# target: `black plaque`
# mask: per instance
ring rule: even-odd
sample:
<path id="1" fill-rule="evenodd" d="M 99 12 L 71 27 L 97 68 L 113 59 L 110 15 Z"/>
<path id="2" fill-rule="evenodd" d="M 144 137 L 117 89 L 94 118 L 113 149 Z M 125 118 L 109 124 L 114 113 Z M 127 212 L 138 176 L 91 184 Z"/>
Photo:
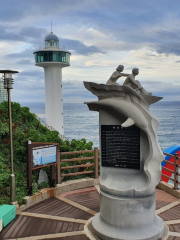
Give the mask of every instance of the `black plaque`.
<path id="1" fill-rule="evenodd" d="M 140 130 L 137 126 L 133 126 L 126 128 L 122 128 L 121 125 L 101 125 L 101 150 L 102 162 L 102 166 L 107 167 L 123 168 L 140 169 Z"/>

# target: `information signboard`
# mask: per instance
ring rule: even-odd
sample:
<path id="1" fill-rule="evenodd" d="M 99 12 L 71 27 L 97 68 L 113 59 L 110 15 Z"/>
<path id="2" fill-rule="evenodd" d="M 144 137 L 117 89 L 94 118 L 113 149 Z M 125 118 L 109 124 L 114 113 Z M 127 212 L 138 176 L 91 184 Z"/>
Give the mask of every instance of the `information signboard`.
<path id="1" fill-rule="evenodd" d="M 133 126 L 126 128 L 122 128 L 121 125 L 101 125 L 101 150 L 102 166 L 107 167 L 123 168 L 140 169 L 140 129 L 135 126 Z"/>
<path id="2" fill-rule="evenodd" d="M 28 195 L 31 195 L 32 193 L 32 170 L 45 167 L 48 166 L 50 166 L 50 185 L 53 186 L 54 186 L 55 180 L 55 176 L 54 172 L 55 168 L 55 164 L 58 164 L 57 171 L 60 169 L 58 158 L 59 154 L 58 155 L 59 144 L 57 143 L 36 143 L 29 141 L 27 141 L 27 181 Z M 58 171 L 57 177 L 59 182 L 60 175 Z"/>
<path id="3" fill-rule="evenodd" d="M 35 168 L 39 166 L 47 165 L 58 162 L 57 161 L 57 145 L 44 145 L 46 146 L 33 147 L 32 150 L 33 164 L 33 168 Z"/>

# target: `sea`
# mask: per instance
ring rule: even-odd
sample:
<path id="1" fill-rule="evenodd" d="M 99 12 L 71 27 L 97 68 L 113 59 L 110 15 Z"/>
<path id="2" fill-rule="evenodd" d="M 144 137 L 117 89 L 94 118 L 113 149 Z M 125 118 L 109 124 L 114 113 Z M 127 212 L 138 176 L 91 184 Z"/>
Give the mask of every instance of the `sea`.
<path id="1" fill-rule="evenodd" d="M 63 113 L 64 117 L 64 136 L 69 140 L 86 138 L 87 142 L 92 141 L 94 147 L 99 147 L 99 119 L 98 112 L 89 111 L 87 105 L 80 103 L 64 103 L 64 109 Z M 150 110 L 154 113 L 159 120 L 159 124 L 158 135 L 159 143 L 162 150 L 163 151 L 171 146 L 176 145 L 180 145 L 180 101 L 160 101 L 150 106 Z M 37 114 L 45 114 L 45 102 L 22 102 L 20 106 L 25 106 L 29 107 L 31 112 Z"/>

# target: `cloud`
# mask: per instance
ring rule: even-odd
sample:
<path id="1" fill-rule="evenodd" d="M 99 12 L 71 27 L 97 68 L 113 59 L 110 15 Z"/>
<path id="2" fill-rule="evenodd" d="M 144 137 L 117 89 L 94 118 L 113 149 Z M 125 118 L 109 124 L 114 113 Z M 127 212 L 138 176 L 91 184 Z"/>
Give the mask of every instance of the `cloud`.
<path id="1" fill-rule="evenodd" d="M 159 81 L 141 81 L 141 83 L 145 90 L 153 93 L 153 96 L 159 96 L 164 98 L 162 99 L 168 101 L 166 100 L 172 101 L 173 99 L 176 100 L 180 100 L 179 90 L 180 88 L 180 82 L 175 82 L 174 84 L 170 84 Z M 73 81 L 69 81 L 63 82 L 63 97 L 65 102 L 73 102 L 77 98 L 79 102 L 92 101 L 96 101 L 97 97 L 93 95 L 90 91 L 87 91 L 84 86 L 83 82 L 80 82 L 75 80 Z"/>
<path id="2" fill-rule="evenodd" d="M 1 23 L 0 28 L 0 33 L 1 31 L 0 37 L 0 41 L 5 41 L 5 40 L 9 42 L 10 41 L 16 42 L 27 43 L 25 46 L 26 48 L 31 45 L 32 48 L 35 48 L 40 45 L 39 44 L 43 43 L 43 41 L 48 32 L 45 28 L 38 28 L 30 26 L 30 27 L 15 28 L 11 27 L 7 27 L 7 29 L 4 29 L 4 27 Z"/>
<path id="3" fill-rule="evenodd" d="M 93 45 L 88 46 L 81 42 L 77 40 L 69 39 L 62 39 L 61 37 L 60 42 L 61 47 L 62 49 L 65 45 L 67 50 L 72 51 L 73 54 L 78 55 L 83 55 L 87 56 L 97 53 L 106 53 L 97 47 Z M 31 59 L 34 58 L 33 52 L 37 51 L 38 49 L 35 48 L 35 44 L 33 44 L 32 47 L 25 48 L 23 51 L 15 53 L 11 53 L 4 56 L 4 57 L 9 59 L 11 58 L 15 59 L 24 58 L 30 57 Z M 36 42 L 35 40 L 34 42 Z M 38 37 L 37 38 L 38 40 Z"/>
<path id="4" fill-rule="evenodd" d="M 4 56 L 5 58 L 10 59 L 21 59 L 22 61 L 22 58 L 28 58 L 26 57 L 34 58 L 33 52 L 36 50 L 32 48 L 27 48 L 23 50 L 23 51 L 15 53 L 11 53 Z"/>
<path id="5" fill-rule="evenodd" d="M 36 69 L 32 71 L 22 71 L 19 73 L 19 77 L 27 77 L 28 76 L 33 77 L 31 76 L 38 78 L 44 78 L 44 73 L 42 69 L 37 70 L 38 68 L 34 68 Z"/>
<path id="6" fill-rule="evenodd" d="M 26 37 L 38 40 L 41 39 L 45 38 L 45 37 L 48 33 L 48 31 L 44 28 L 38 28 L 30 26 L 28 27 L 24 27 L 20 30 L 19 34 L 24 37 Z"/>
<path id="7" fill-rule="evenodd" d="M 25 41 L 25 37 L 22 35 L 21 35 L 13 29 L 9 30 L 9 31 L 3 28 L 5 27 L 1 25 L 0 28 L 0 32 L 1 32 L 0 36 L 0 40 L 15 41 L 19 41 L 23 42 Z"/>
<path id="8" fill-rule="evenodd" d="M 13 101 L 16 101 L 16 99 L 20 99 L 22 103 L 26 99 L 30 99 L 34 102 L 39 102 L 44 101 L 44 78 L 43 73 L 39 72 L 29 73 L 22 72 L 15 82 L 13 92 Z M 87 91 L 84 86 L 83 82 L 75 79 L 71 81 L 67 80 L 63 80 L 63 96 L 64 102 L 77 102 L 96 101 L 97 97 L 93 95 L 90 91 Z M 154 96 L 159 96 L 165 98 L 162 100 L 180 100 L 179 90 L 180 86 L 180 80 L 170 84 L 159 81 L 152 81 L 146 80 L 148 81 L 140 81 L 145 90 L 153 93 Z M 33 73 L 37 77 L 33 79 Z M 26 77 L 26 76 L 28 76 L 28 81 Z"/>
<path id="9" fill-rule="evenodd" d="M 178 42 L 173 42 L 172 40 L 172 42 L 160 45 L 155 46 L 156 51 L 160 54 L 164 53 L 165 54 L 168 56 L 172 54 L 175 55 L 179 56 L 180 54 L 180 43 Z"/>
<path id="10" fill-rule="evenodd" d="M 95 96 L 90 92 L 85 89 L 83 82 L 78 81 L 74 80 L 75 81 L 64 81 L 63 84 L 63 96 L 64 102 L 78 102 L 93 101 L 97 100 L 97 97 Z"/>
<path id="11" fill-rule="evenodd" d="M 31 94 L 32 96 L 35 95 L 36 95 L 36 91 L 38 91 L 41 89 L 45 90 L 44 89 L 44 75 L 43 71 L 39 71 L 36 69 L 33 71 L 21 71 L 16 75 L 14 76 L 15 80 L 14 83 L 14 87 L 15 91 L 23 90 L 21 91 L 26 92 L 27 92 L 27 95 Z M 28 92 L 30 91 L 28 90 L 33 90 L 33 93 L 32 91 Z"/>
<path id="12" fill-rule="evenodd" d="M 32 60 L 28 59 L 23 59 L 21 60 L 16 62 L 17 64 L 22 65 L 29 65 L 33 64 Z"/>
<path id="13" fill-rule="evenodd" d="M 152 92 L 154 96 L 160 96 L 164 98 L 163 100 L 173 100 L 173 98 L 177 100 L 180 100 L 179 90 L 180 86 L 180 81 L 178 85 L 177 81 L 176 84 L 170 83 L 166 83 L 159 81 L 141 81 L 142 86 L 146 89 L 146 91 Z"/>
<path id="14" fill-rule="evenodd" d="M 180 88 L 180 82 L 176 82 L 175 84 L 170 84 L 159 81 L 140 81 L 145 90 L 153 93 L 154 96 L 159 96 L 165 98 L 162 100 L 172 100 L 173 98 L 177 100 L 180 100 L 179 90 Z M 97 97 L 93 95 L 90 91 L 87 91 L 87 89 L 85 89 L 83 82 L 73 81 L 68 81 L 63 83 L 63 95 L 65 99 L 67 98 L 72 100 L 79 96 L 80 97 L 86 101 L 86 99 L 90 100 L 88 101 L 97 100 Z"/>
<path id="15" fill-rule="evenodd" d="M 61 38 L 61 44 L 66 47 L 67 50 L 73 51 L 73 54 L 88 55 L 99 53 L 106 53 L 109 51 L 124 51 L 140 49 L 143 47 L 151 46 L 159 52 L 163 52 L 163 45 L 157 46 L 162 40 L 169 39 L 178 39 L 179 35 L 177 30 L 173 24 L 174 29 L 167 29 L 167 24 L 163 23 L 161 28 L 157 26 L 159 22 L 160 24 L 166 16 L 166 12 L 161 10 L 157 7 L 157 2 L 151 0 L 151 4 L 140 0 L 137 4 L 130 0 L 126 1 L 122 0 L 120 5 L 117 1 L 99 1 L 91 0 L 91 2 L 81 0 L 72 2 L 71 0 L 63 0 L 60 2 L 56 0 L 53 0 L 53 4 L 46 0 L 36 2 L 32 0 L 31 3 L 27 2 L 23 3 L 19 0 L 16 1 L 16 5 L 13 5 L 13 9 L 9 8 L 11 2 L 13 1 L 11 0 L 4 4 L 4 8 L 0 10 L 3 16 L 5 11 L 9 14 L 14 14 L 16 19 L 12 22 L 12 19 L 2 18 L 2 22 L 6 22 L 6 29 L 2 23 L 1 26 L 1 34 L 0 39 L 5 39 L 15 41 L 20 41 L 27 42 L 36 48 L 43 43 L 43 39 L 48 33 L 47 28 L 53 15 L 54 23 L 54 27 L 61 37 L 65 31 L 71 37 Z M 167 5 L 163 2 L 159 0 L 158 5 L 165 10 Z M 167 10 L 177 12 L 176 8 L 169 6 Z M 61 16 L 61 26 L 59 31 L 59 13 Z M 34 27 L 35 22 L 39 22 L 39 27 Z M 20 8 L 22 13 L 17 16 L 16 11 L 19 13 Z M 19 18 L 23 19 L 19 27 Z M 70 29 L 65 29 L 67 25 Z M 173 53 L 178 51 L 172 50 Z M 78 30 L 82 28 L 82 32 Z M 176 5 L 180 6 L 177 2 Z M 49 23 L 47 23 L 49 17 Z M 71 35 L 71 29 L 73 30 Z M 82 38 L 83 35 L 85 39 Z"/>
<path id="16" fill-rule="evenodd" d="M 180 34 L 179 32 L 176 31 L 178 30 L 173 30 L 169 31 L 165 30 L 161 30 L 157 32 L 156 31 L 157 36 L 164 41 L 165 40 L 170 39 L 170 40 L 179 38 Z"/>
<path id="17" fill-rule="evenodd" d="M 64 46 L 70 51 L 74 51 L 75 54 L 82 55 L 91 55 L 97 53 L 105 53 L 105 52 L 101 50 L 97 47 L 93 45 L 88 46 L 81 42 L 77 40 L 68 39 L 60 38 L 60 44 Z"/>
<path id="18" fill-rule="evenodd" d="M 158 78 L 158 81 L 164 81 L 168 82 L 178 80 L 179 72 L 178 66 L 180 51 L 180 45 L 179 41 L 180 35 L 180 16 L 179 14 L 180 2 L 175 0 L 171 2 L 167 0 L 151 1 L 147 1 L 121 0 L 120 2 L 115 0 L 93 0 L 89 1 L 85 0 L 51 0 L 27 1 L 15 0 L 3 1 L 3 6 L 0 10 L 0 58 L 2 67 L 16 69 L 20 71 L 17 78 L 18 83 L 18 87 L 23 92 L 21 96 L 19 90 L 13 90 L 17 98 L 32 96 L 32 99 L 38 99 L 38 94 L 43 97 L 43 78 L 44 80 L 43 70 L 34 66 L 34 59 L 33 52 L 39 48 L 39 45 L 43 45 L 44 38 L 50 31 L 50 22 L 53 21 L 53 31 L 60 39 L 60 45 L 72 52 L 70 68 L 62 69 L 66 80 L 63 80 L 64 98 L 69 100 L 74 99 L 81 99 L 91 98 L 91 93 L 87 92 L 83 87 L 82 80 L 90 81 L 105 82 L 114 70 L 120 64 L 125 65 L 125 71 L 130 70 L 135 67 L 139 67 L 145 76 L 154 81 Z M 154 89 L 152 85 L 145 85 L 145 88 L 152 88 L 156 95 L 160 94 L 172 99 L 178 99 L 175 85 L 158 84 Z M 41 88 L 41 93 L 36 90 L 37 87 Z M 73 83 L 74 78 L 78 80 Z"/>
<path id="19" fill-rule="evenodd" d="M 36 81 L 37 80 L 31 80 L 23 82 L 22 80 L 16 80 L 14 86 L 14 88 L 12 92 L 12 101 L 16 101 L 19 99 L 18 101 L 23 102 L 29 101 L 34 102 L 40 102 L 44 101 L 45 98 L 44 79 Z M 82 82 L 74 80 L 75 81 L 64 81 L 63 84 L 63 101 L 66 102 L 79 102 L 92 101 L 97 99 L 97 97 L 91 94 L 93 93 L 90 92 L 86 90 Z"/>

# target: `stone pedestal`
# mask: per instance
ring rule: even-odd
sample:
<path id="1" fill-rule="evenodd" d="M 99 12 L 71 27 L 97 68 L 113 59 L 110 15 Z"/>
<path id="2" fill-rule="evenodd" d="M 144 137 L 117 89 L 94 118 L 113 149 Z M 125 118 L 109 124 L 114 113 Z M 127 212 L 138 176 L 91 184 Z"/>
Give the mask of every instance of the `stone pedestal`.
<path id="1" fill-rule="evenodd" d="M 161 218 L 158 217 L 155 213 L 155 195 L 149 197 L 139 198 L 127 198 L 115 197 L 111 195 L 106 194 L 101 191 L 101 201 L 100 212 L 92 220 L 92 227 L 94 232 L 100 239 L 109 240 L 114 240 L 135 239 L 142 240 L 157 239 L 161 238 L 164 232 L 164 224 Z"/>
<path id="2" fill-rule="evenodd" d="M 144 96 L 137 93 L 129 87 L 125 86 L 120 86 L 89 83 L 85 82 L 85 87 L 98 97 L 98 101 L 86 103 L 91 111 L 99 111 L 100 142 L 101 154 L 100 180 L 100 212 L 92 220 L 92 229 L 96 236 L 104 240 L 154 240 L 161 239 L 165 230 L 163 221 L 155 214 L 155 186 L 159 183 L 161 174 L 161 162 L 164 158 L 161 150 L 158 144 L 157 137 L 158 120 L 149 110 L 149 105 L 158 99 L 158 97 L 148 96 Z M 133 140 L 132 149 L 128 147 L 128 151 L 132 151 L 132 153 L 124 153 L 126 139 L 119 134 L 118 130 L 121 126 L 131 132 L 131 125 L 138 129 L 139 145 L 137 149 L 138 142 Z M 117 130 L 117 139 L 108 140 L 111 138 L 116 138 L 116 134 L 109 132 L 108 134 L 104 133 L 106 138 L 105 142 L 112 146 L 113 151 L 109 151 L 110 153 L 106 154 L 106 150 L 112 148 L 106 144 L 106 149 L 104 150 L 104 145 L 102 145 L 102 126 L 111 126 Z M 133 148 L 140 152 L 135 153 L 138 157 L 139 165 L 133 164 L 129 164 L 134 162 L 133 155 Z M 131 139 L 129 136 L 127 141 L 130 147 Z M 114 142 L 118 149 L 113 146 Z M 105 154 L 105 158 L 101 155 Z"/>

